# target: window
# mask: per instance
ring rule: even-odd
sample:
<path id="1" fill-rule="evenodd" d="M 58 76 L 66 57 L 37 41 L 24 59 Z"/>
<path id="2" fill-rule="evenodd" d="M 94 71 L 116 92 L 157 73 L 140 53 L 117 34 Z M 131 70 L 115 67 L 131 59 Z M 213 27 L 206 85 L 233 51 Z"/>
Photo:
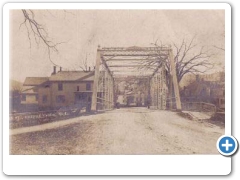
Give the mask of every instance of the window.
<path id="1" fill-rule="evenodd" d="M 85 93 L 81 93 L 79 94 L 78 95 L 78 100 L 85 101 L 87 98 L 87 94 Z"/>
<path id="2" fill-rule="evenodd" d="M 42 103 L 47 103 L 47 95 L 43 95 L 42 98 Z"/>
<path id="3" fill-rule="evenodd" d="M 26 95 L 24 94 L 22 94 L 22 101 L 26 101 Z"/>
<path id="4" fill-rule="evenodd" d="M 77 86 L 77 91 L 79 91 L 79 86 Z"/>
<path id="5" fill-rule="evenodd" d="M 35 95 L 35 100 L 38 101 L 38 95 Z"/>
<path id="6" fill-rule="evenodd" d="M 91 83 L 86 83 L 86 90 L 89 91 L 91 90 Z"/>
<path id="7" fill-rule="evenodd" d="M 65 101 L 65 96 L 63 95 L 60 95 L 56 96 L 56 102 L 59 103 L 64 103 Z"/>
<path id="8" fill-rule="evenodd" d="M 62 83 L 58 83 L 58 90 L 61 91 L 63 90 L 63 84 Z"/>

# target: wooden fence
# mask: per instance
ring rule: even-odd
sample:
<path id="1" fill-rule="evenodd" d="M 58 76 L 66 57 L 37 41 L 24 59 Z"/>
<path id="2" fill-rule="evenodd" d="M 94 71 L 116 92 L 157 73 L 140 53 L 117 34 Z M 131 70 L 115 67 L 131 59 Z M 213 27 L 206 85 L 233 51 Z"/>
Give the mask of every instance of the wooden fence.
<path id="1" fill-rule="evenodd" d="M 185 111 L 193 111 L 206 113 L 210 115 L 214 115 L 215 114 L 217 109 L 215 105 L 210 103 L 200 102 L 184 102 L 186 103 L 182 103 L 182 110 Z"/>
<path id="2" fill-rule="evenodd" d="M 42 124 L 44 123 L 51 122 L 63 119 L 65 119 L 77 116 L 80 114 L 81 108 L 76 108 L 72 109 L 63 109 L 51 111 L 42 111 L 36 112 L 22 113 L 18 113 L 10 114 L 10 128 L 14 129 L 15 128 L 24 127 Z"/>
<path id="3" fill-rule="evenodd" d="M 216 111 L 217 113 L 217 109 L 216 105 L 210 103 L 202 102 L 186 102 L 186 101 L 181 103 L 182 107 L 182 111 L 186 111 L 201 112 L 205 113 L 211 116 L 215 115 Z M 170 110 L 174 110 L 176 109 L 176 105 L 175 98 L 172 98 L 172 102 L 171 99 L 167 99 L 167 109 Z"/>

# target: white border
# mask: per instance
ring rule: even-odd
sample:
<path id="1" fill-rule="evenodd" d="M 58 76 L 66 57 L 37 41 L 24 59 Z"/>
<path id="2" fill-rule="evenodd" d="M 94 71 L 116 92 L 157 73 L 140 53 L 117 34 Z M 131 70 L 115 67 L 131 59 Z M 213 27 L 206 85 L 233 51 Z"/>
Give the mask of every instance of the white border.
<path id="1" fill-rule="evenodd" d="M 227 9 L 231 10 L 231 6 L 227 3 L 6 3 L 3 8 L 12 9 L 24 9 L 22 8 L 29 9 Z"/>
<path id="2" fill-rule="evenodd" d="M 23 8 L 30 9 L 59 9 L 143 9 L 225 9 L 225 18 L 226 22 L 225 35 L 226 40 L 225 41 L 225 62 L 226 76 L 225 81 L 226 91 L 226 126 L 225 130 L 227 135 L 231 135 L 231 48 L 231 8 L 229 4 L 225 3 L 196 3 L 192 4 L 188 3 L 178 3 L 174 4 L 166 3 L 136 3 L 138 4 L 130 3 L 71 3 L 68 4 L 62 3 L 55 4 L 55 3 L 42 4 L 38 3 L 10 3 L 4 5 L 3 10 L 3 97 L 3 156 L 3 173 L 10 175 L 65 175 L 228 175 L 231 171 L 231 158 L 227 158 L 220 155 L 150 155 L 138 156 L 140 155 L 116 156 L 94 156 L 83 155 L 79 156 L 74 155 L 68 156 L 17 156 L 9 155 L 9 83 L 9 9 L 19 9 Z"/>

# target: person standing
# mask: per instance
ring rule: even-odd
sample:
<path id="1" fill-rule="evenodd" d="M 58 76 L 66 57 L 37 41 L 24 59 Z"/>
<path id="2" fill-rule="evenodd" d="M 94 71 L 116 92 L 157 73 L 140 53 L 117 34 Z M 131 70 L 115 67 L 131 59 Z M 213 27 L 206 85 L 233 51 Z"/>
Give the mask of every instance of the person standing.
<path id="1" fill-rule="evenodd" d="M 151 98 L 150 94 L 148 94 L 147 99 L 147 106 L 149 110 L 150 108 L 151 102 Z"/>

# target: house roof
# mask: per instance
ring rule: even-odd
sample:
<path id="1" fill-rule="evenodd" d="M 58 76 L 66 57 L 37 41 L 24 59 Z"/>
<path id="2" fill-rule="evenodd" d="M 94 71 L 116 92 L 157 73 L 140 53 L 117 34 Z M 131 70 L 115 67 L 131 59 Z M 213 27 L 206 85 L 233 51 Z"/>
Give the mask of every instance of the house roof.
<path id="1" fill-rule="evenodd" d="M 32 86 L 31 88 L 31 86 L 27 86 L 27 88 L 23 88 L 25 89 L 20 93 L 25 94 L 38 94 L 38 92 L 36 90 L 36 86 Z"/>
<path id="2" fill-rule="evenodd" d="M 49 78 L 47 77 L 26 77 L 26 78 L 23 84 L 25 86 L 36 86 L 41 84 L 47 81 L 48 81 Z"/>
<path id="3" fill-rule="evenodd" d="M 49 77 L 26 77 L 26 78 L 23 84 L 25 86 L 35 86 L 40 85 L 46 82 L 51 81 L 94 81 L 94 72 L 92 71 L 88 72 L 80 71 L 60 71 L 55 74 L 53 74 Z"/>
<path id="4" fill-rule="evenodd" d="M 59 71 L 58 73 L 54 74 L 51 75 L 49 79 L 49 81 L 93 81 L 94 79 L 94 72 L 92 71 L 88 72 L 80 71 Z"/>
<path id="5" fill-rule="evenodd" d="M 24 92 L 30 90 L 36 89 L 36 86 L 23 86 L 22 91 L 20 92 Z"/>

